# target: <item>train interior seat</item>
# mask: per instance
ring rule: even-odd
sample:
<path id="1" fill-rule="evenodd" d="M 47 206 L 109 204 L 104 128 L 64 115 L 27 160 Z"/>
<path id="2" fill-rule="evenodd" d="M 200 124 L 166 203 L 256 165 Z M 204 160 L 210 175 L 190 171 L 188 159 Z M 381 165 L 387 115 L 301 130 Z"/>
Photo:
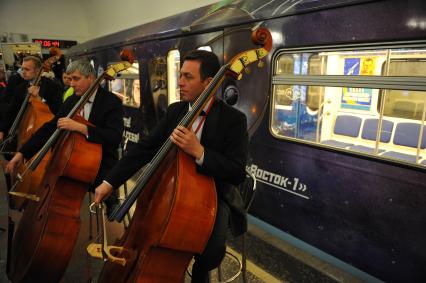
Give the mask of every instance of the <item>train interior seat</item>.
<path id="1" fill-rule="evenodd" d="M 351 115 L 338 115 L 336 118 L 333 131 L 332 139 L 322 141 L 323 144 L 341 148 L 344 148 L 365 153 L 374 154 L 375 142 L 377 135 L 379 119 L 375 118 L 363 118 Z M 380 143 L 377 154 L 381 156 L 404 161 L 411 163 L 416 163 L 416 151 L 419 138 L 420 128 L 419 123 L 392 121 L 388 119 L 383 119 L 381 128 Z M 426 147 L 426 126 L 423 127 L 422 141 L 420 147 L 423 151 Z M 426 156 L 419 155 L 420 164 L 426 166 Z M 361 136 L 358 135 L 362 127 Z"/>
<path id="2" fill-rule="evenodd" d="M 370 119 L 365 119 L 362 130 L 361 137 L 363 140 L 367 140 L 372 141 L 369 146 L 363 145 L 354 145 L 349 147 L 349 149 L 364 152 L 370 153 L 374 153 L 375 140 L 376 140 L 378 128 L 379 119 L 375 118 L 368 118 Z M 391 121 L 386 120 L 382 120 L 381 133 L 380 138 L 380 142 L 385 143 L 389 143 L 391 139 L 394 123 Z M 378 154 L 383 152 L 386 150 L 378 148 Z"/>
<path id="3" fill-rule="evenodd" d="M 358 117 L 350 115 L 338 115 L 336 118 L 334 127 L 333 131 L 334 135 L 333 139 L 327 140 L 322 141 L 323 144 L 344 148 L 354 145 L 351 143 L 334 139 L 336 137 L 346 138 L 344 137 L 354 138 L 358 137 L 360 130 L 362 119 Z"/>
<path id="4" fill-rule="evenodd" d="M 420 131 L 420 125 L 415 123 L 400 123 L 396 125 L 395 133 L 393 139 L 393 144 L 405 147 L 412 148 L 416 149 L 418 144 Z M 412 154 L 408 153 L 398 152 L 392 150 L 386 152 L 381 155 L 387 157 L 399 159 L 410 162 L 416 162 L 416 156 L 414 152 Z M 426 148 L 426 126 L 423 126 L 423 130 L 422 139 L 420 146 L 421 150 Z M 424 159 L 421 164 L 425 165 Z M 419 156 L 419 160 L 423 157 Z"/>

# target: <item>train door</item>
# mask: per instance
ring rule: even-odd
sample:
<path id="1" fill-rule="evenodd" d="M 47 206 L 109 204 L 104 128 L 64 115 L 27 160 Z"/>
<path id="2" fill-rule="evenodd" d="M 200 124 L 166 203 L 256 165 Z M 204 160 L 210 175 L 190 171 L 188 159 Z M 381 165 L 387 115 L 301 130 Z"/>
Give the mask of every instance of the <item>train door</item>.
<path id="1" fill-rule="evenodd" d="M 275 130 L 284 133 L 287 137 L 300 138 L 306 140 L 314 141 L 318 140 L 318 124 L 321 120 L 319 119 L 323 104 L 323 93 L 322 89 L 314 86 L 309 87 L 301 85 L 274 85 L 275 101 L 275 111 L 272 119 L 280 121 L 280 123 L 275 124 Z M 300 76 L 320 72 L 325 68 L 324 60 L 315 54 L 307 53 L 301 53 L 297 54 L 284 54 L 280 55 L 275 62 L 275 75 L 295 75 Z"/>
<path id="2" fill-rule="evenodd" d="M 122 101 L 124 115 L 123 119 L 124 125 L 123 139 L 135 143 L 139 141 L 141 134 L 146 132 L 140 115 L 141 101 L 140 76 L 140 70 L 139 61 L 135 60 L 129 68 L 120 72 L 115 79 L 104 83 L 104 87 L 106 87 Z M 103 66 L 98 66 L 98 75 L 104 71 Z M 118 62 L 109 61 L 107 65 L 113 64 Z M 108 58 L 117 58 L 117 56 L 112 56 Z"/>
<path id="3" fill-rule="evenodd" d="M 156 42 L 157 51 L 148 61 L 148 74 L 154 105 L 156 115 L 159 120 L 164 114 L 168 105 L 180 100 L 179 85 L 178 86 L 179 73 L 183 58 L 188 51 L 196 49 L 202 49 L 214 52 L 222 62 L 223 58 L 223 35 L 222 31 L 217 31 L 203 34 L 184 36 L 179 38 L 163 40 Z"/>

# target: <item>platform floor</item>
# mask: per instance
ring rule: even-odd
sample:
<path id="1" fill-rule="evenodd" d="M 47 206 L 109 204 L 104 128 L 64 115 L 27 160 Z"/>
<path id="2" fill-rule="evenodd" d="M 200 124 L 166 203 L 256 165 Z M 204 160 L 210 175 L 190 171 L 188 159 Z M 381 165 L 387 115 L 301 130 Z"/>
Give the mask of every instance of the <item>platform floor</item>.
<path id="1" fill-rule="evenodd" d="M 246 235 L 247 273 L 247 282 L 265 282 L 269 283 L 280 282 L 355 282 L 361 282 L 351 276 L 283 242 L 253 225 L 249 225 L 249 231 Z M 94 223 L 92 223 L 92 240 L 89 239 L 90 229 L 89 221 L 90 217 L 87 208 L 90 201 L 88 195 L 82 206 L 82 223 L 80 235 L 70 263 L 61 282 L 69 283 L 80 282 L 96 282 L 103 263 L 99 260 L 90 258 L 86 253 L 85 247 L 96 238 L 96 231 Z M 8 213 L 6 189 L 4 185 L 3 174 L 0 168 L 0 277 L 0 283 L 9 282 L 6 275 L 7 243 L 7 222 Z M 223 262 L 221 270 L 225 279 L 229 278 L 238 268 L 238 264 L 229 254 Z M 241 259 L 242 238 L 230 239 L 227 250 L 234 256 Z M 123 225 L 118 223 L 108 223 L 111 234 L 110 238 L 118 237 L 123 230 Z M 219 282 L 216 269 L 211 274 L 211 282 Z M 241 274 L 232 282 L 244 282 Z M 191 282 L 188 274 L 184 282 Z M 17 212 L 11 212 L 10 216 L 15 217 Z"/>

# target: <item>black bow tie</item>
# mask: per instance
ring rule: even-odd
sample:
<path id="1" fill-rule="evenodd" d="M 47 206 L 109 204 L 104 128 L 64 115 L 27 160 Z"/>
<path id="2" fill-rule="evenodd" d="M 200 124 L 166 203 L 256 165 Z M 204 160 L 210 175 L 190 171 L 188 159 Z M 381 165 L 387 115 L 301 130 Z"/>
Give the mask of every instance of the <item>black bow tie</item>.
<path id="1" fill-rule="evenodd" d="M 206 116 L 206 113 L 203 109 L 199 114 L 199 116 Z"/>

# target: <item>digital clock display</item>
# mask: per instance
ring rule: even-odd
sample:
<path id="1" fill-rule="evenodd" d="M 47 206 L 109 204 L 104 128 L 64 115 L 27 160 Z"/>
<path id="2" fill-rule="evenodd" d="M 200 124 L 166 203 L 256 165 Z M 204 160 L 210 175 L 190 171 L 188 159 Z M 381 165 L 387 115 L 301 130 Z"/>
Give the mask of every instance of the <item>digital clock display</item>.
<path id="1" fill-rule="evenodd" d="M 63 40 L 45 39 L 33 39 L 33 42 L 39 43 L 40 44 L 42 48 L 48 48 L 55 47 L 65 49 L 65 48 L 69 48 L 72 46 L 77 44 L 77 41 Z"/>

